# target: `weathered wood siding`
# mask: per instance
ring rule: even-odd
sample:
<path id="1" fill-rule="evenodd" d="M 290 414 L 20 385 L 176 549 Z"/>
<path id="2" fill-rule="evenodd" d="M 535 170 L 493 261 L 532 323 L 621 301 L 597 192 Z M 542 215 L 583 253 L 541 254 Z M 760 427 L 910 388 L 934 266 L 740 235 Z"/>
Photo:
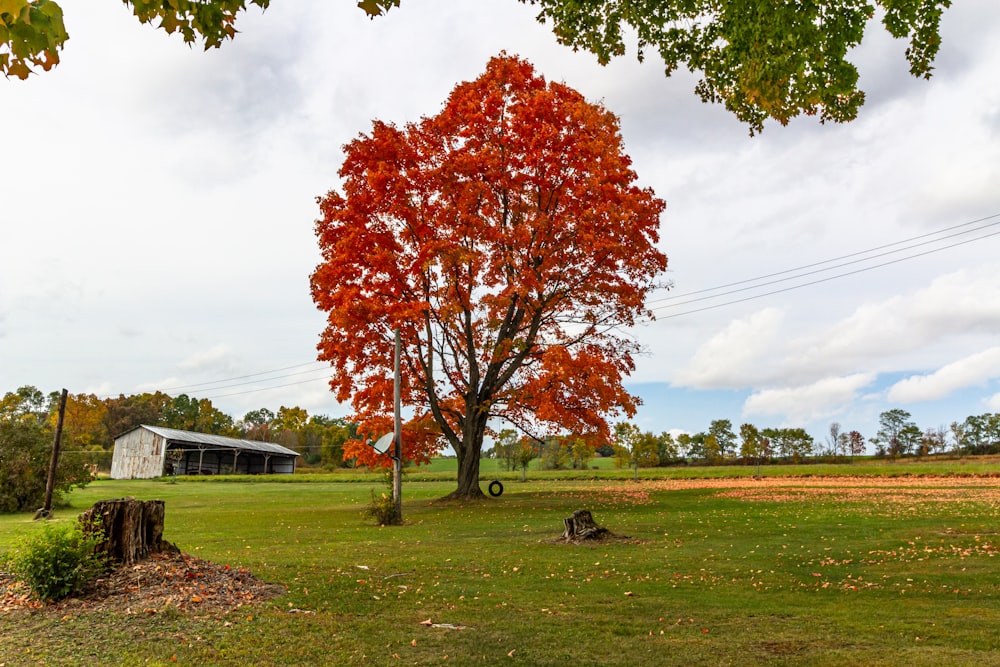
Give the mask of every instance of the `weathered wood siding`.
<path id="1" fill-rule="evenodd" d="M 164 470 L 166 444 L 162 437 L 144 428 L 137 428 L 119 437 L 115 441 L 111 472 L 111 479 L 145 479 L 163 476 Z"/>

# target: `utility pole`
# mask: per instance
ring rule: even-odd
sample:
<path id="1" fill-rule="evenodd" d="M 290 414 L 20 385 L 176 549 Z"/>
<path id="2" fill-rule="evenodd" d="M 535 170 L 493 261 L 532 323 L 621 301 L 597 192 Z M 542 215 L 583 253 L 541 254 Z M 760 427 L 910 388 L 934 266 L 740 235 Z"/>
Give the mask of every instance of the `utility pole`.
<path id="1" fill-rule="evenodd" d="M 393 479 L 393 498 L 396 523 L 402 523 L 401 477 L 402 469 L 401 422 L 401 374 L 400 367 L 401 345 L 401 336 L 399 328 L 395 328 L 394 370 L 394 434 Z"/>
<path id="2" fill-rule="evenodd" d="M 68 393 L 64 387 L 61 392 L 56 429 L 48 473 L 44 502 L 43 507 L 36 513 L 35 518 L 49 518 L 51 514 L 56 472 L 58 463 L 65 412 Z"/>

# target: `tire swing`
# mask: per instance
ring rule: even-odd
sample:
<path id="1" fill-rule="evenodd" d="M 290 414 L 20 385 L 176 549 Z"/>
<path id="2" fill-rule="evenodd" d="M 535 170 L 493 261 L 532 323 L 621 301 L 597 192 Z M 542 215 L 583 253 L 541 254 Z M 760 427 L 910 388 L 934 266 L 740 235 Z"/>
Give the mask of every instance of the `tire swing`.
<path id="1" fill-rule="evenodd" d="M 488 487 L 488 491 L 491 497 L 498 497 L 502 495 L 504 489 L 502 483 L 498 480 L 493 480 Z"/>

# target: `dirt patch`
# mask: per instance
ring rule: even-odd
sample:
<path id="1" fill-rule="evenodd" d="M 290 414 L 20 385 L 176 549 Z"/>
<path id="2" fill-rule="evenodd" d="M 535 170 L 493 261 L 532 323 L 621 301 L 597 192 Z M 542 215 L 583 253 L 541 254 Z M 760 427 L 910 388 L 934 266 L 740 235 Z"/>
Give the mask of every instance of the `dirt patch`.
<path id="1" fill-rule="evenodd" d="M 285 592 L 285 586 L 262 581 L 247 570 L 218 564 L 180 553 L 155 555 L 135 565 L 118 568 L 96 581 L 81 594 L 53 603 L 46 604 L 34 599 L 26 585 L 0 572 L 0 614 L 18 610 L 64 612 L 76 610 L 87 611 L 113 611 L 126 614 L 151 614 L 170 609 L 203 613 L 222 613 L 279 596 Z"/>

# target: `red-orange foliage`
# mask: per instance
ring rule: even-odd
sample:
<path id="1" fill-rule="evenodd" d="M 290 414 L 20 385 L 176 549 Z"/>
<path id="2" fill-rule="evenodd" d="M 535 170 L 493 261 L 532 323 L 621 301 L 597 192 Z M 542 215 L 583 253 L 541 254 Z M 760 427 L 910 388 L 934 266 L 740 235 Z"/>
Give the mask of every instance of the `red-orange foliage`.
<path id="1" fill-rule="evenodd" d="M 402 401 L 422 417 L 433 417 L 441 444 L 450 444 L 459 457 L 459 496 L 478 495 L 478 461 L 489 418 L 504 418 L 534 433 L 562 429 L 608 436 L 607 414 L 619 411 L 632 415 L 637 401 L 623 389 L 622 380 L 634 367 L 635 342 L 619 332 L 649 314 L 643 302 L 668 260 L 655 246 L 663 203 L 651 190 L 638 187 L 623 148 L 617 118 L 564 84 L 548 83 L 524 60 L 504 55 L 491 59 L 483 76 L 455 87 L 441 113 L 401 128 L 381 122 L 346 146 L 342 194 L 334 190 L 318 200 L 322 214 L 316 228 L 323 259 L 312 276 L 312 299 L 329 317 L 317 350 L 336 370 L 331 385 L 339 400 L 351 400 L 362 425 L 391 412 L 393 329 L 399 327 L 404 344 Z"/>

